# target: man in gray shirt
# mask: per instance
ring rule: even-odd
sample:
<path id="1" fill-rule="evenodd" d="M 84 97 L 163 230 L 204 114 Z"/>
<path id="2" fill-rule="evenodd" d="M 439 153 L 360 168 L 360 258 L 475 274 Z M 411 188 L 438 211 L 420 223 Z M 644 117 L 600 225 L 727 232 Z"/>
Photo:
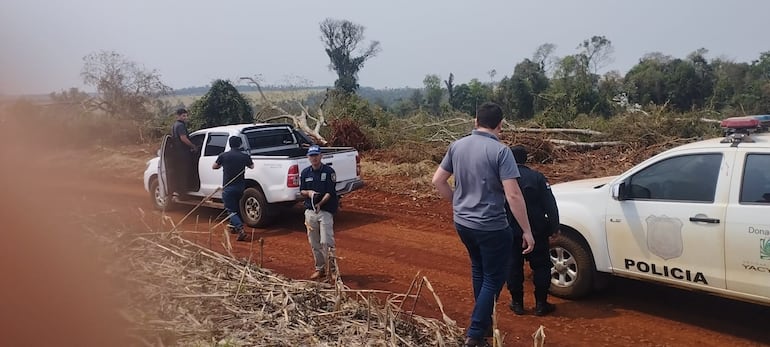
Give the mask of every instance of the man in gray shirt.
<path id="1" fill-rule="evenodd" d="M 432 181 L 443 198 L 452 201 L 455 227 L 469 254 L 475 303 L 464 346 L 487 346 L 485 335 L 491 325 L 491 316 L 494 304 L 508 275 L 511 258 L 510 246 L 513 241 L 513 233 L 506 216 L 505 206 L 506 200 L 523 233 L 522 254 L 533 251 L 534 241 L 527 216 L 526 206 L 517 180 L 520 175 L 514 157 L 506 145 L 500 142 L 498 138 L 502 128 L 502 109 L 496 104 L 488 102 L 478 106 L 474 131 L 469 135 L 452 143 L 434 175 Z M 449 185 L 448 180 L 453 174 L 455 178 L 455 190 Z"/>

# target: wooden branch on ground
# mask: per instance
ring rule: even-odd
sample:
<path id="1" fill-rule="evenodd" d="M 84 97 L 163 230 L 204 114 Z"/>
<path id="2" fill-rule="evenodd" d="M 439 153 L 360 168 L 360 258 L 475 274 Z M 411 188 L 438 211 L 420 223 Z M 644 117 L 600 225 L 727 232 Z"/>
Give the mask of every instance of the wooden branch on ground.
<path id="1" fill-rule="evenodd" d="M 510 124 L 507 120 L 503 120 L 503 129 L 506 130 L 515 132 L 532 133 L 557 133 L 572 134 L 595 135 L 603 135 L 603 133 L 596 131 L 588 129 L 581 129 L 559 128 L 531 128 L 517 127 L 514 125 Z"/>
<path id="2" fill-rule="evenodd" d="M 439 126 L 446 127 L 450 127 L 467 124 L 471 124 L 475 120 L 468 118 L 453 118 L 433 123 L 425 124 L 413 124 L 408 126 L 403 130 L 409 130 L 411 129 L 422 128 Z"/>
<path id="3" fill-rule="evenodd" d="M 571 147 L 585 149 L 594 149 L 606 146 L 617 146 L 625 143 L 621 141 L 613 141 L 591 142 L 578 142 L 565 140 L 553 139 L 549 139 L 548 141 L 555 144 L 560 145 L 567 147 Z"/>
<path id="4" fill-rule="evenodd" d="M 558 128 L 529 128 L 511 127 L 510 129 L 506 129 L 514 132 L 531 133 L 557 133 L 572 134 L 595 135 L 604 135 L 603 133 L 596 131 L 588 129 L 580 129 Z"/>

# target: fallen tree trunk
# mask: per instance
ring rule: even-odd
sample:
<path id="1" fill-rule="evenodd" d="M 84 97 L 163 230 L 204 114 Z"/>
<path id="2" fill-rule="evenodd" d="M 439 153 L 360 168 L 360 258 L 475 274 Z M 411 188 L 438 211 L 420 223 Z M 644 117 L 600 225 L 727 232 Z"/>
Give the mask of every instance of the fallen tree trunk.
<path id="1" fill-rule="evenodd" d="M 549 142 L 559 145 L 567 147 L 579 148 L 586 149 L 594 149 L 605 146 L 615 146 L 625 144 L 621 141 L 612 141 L 590 142 L 578 142 L 565 140 L 553 139 L 548 139 Z"/>
<path id="2" fill-rule="evenodd" d="M 516 132 L 531 133 L 559 133 L 572 134 L 595 135 L 603 135 L 603 133 L 596 131 L 588 129 L 579 129 L 557 128 L 521 128 L 513 127 L 510 129 L 505 129 Z"/>

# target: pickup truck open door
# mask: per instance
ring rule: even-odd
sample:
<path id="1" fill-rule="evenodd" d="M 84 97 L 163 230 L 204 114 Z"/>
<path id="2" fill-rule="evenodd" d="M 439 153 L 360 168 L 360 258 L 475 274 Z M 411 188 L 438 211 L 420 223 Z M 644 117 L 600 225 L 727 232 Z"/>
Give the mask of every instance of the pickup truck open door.
<path id="1" fill-rule="evenodd" d="M 158 167 L 158 190 L 155 197 L 157 201 L 156 204 L 161 201 L 166 202 L 170 201 L 168 198 L 170 194 L 168 190 L 168 185 L 167 154 L 170 149 L 171 137 L 170 135 L 165 135 L 162 140 L 159 156 Z"/>

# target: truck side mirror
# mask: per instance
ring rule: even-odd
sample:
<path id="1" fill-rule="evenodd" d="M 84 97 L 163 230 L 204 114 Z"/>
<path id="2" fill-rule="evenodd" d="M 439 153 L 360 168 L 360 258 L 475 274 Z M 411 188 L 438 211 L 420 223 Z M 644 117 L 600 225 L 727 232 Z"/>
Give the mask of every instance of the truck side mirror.
<path id="1" fill-rule="evenodd" d="M 613 199 L 620 201 L 626 200 L 627 198 L 627 186 L 626 182 L 619 182 L 621 183 L 613 184 L 611 190 Z"/>

